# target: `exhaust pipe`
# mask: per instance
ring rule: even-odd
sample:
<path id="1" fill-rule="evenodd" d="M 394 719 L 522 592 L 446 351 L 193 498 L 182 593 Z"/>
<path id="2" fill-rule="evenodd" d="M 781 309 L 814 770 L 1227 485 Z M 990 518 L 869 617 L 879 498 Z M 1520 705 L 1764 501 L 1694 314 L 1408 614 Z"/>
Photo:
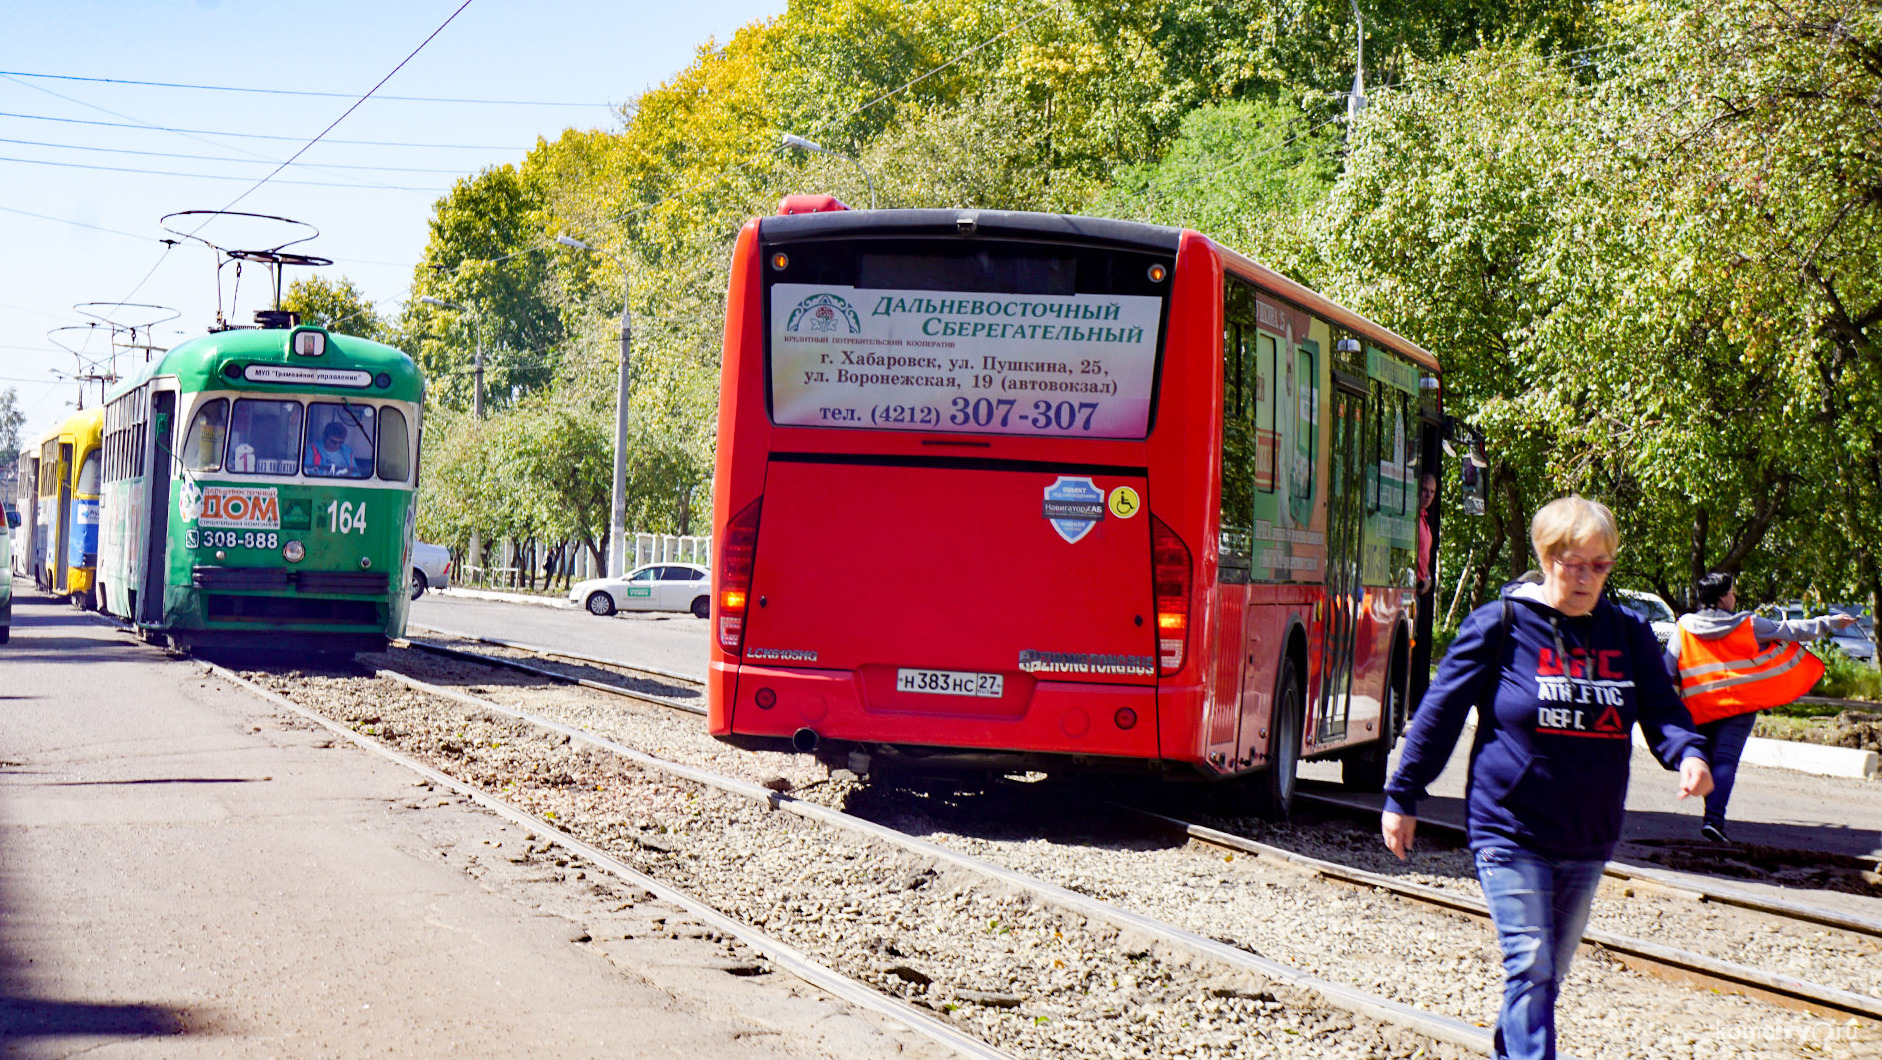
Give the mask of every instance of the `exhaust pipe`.
<path id="1" fill-rule="evenodd" d="M 810 753 L 816 750 L 820 742 L 820 737 L 816 730 L 806 727 L 796 730 L 791 739 L 792 745 L 796 751 L 803 753 Z"/>

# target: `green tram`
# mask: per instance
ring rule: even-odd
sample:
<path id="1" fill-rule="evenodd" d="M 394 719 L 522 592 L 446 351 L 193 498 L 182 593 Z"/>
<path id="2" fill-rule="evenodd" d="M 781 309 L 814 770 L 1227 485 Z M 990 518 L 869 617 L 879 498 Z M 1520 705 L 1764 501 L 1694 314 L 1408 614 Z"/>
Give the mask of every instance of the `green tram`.
<path id="1" fill-rule="evenodd" d="M 291 651 L 346 652 L 378 650 L 405 631 L 423 383 L 413 360 L 393 347 L 308 326 L 221 330 L 179 345 L 109 391 L 105 410 L 103 510 L 95 595 L 100 609 L 131 622 L 145 639 L 179 648 L 249 647 Z"/>

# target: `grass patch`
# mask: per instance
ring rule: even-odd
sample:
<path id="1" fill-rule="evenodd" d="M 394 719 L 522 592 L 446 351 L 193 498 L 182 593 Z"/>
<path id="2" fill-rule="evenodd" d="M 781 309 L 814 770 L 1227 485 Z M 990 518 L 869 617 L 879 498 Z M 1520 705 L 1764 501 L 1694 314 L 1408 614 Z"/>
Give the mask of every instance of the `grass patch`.
<path id="1" fill-rule="evenodd" d="M 1812 690 L 1812 694 L 1833 698 L 1863 700 L 1882 703 L 1882 672 L 1869 663 L 1855 660 L 1831 646 L 1818 652 L 1825 665 L 1825 673 Z"/>

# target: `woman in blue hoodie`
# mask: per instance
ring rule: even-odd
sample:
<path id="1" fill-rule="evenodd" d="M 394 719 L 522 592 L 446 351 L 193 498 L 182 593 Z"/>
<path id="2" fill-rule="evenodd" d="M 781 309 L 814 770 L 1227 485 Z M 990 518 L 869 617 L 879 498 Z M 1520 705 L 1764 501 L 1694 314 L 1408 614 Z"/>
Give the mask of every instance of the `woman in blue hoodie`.
<path id="1" fill-rule="evenodd" d="M 1680 797 L 1705 795 L 1713 785 L 1702 742 L 1662 665 L 1660 646 L 1647 623 L 1607 601 L 1602 592 L 1619 544 L 1613 516 L 1604 505 L 1571 495 L 1545 505 L 1532 520 L 1531 543 L 1543 566 L 1543 583 L 1507 585 L 1499 598 L 1465 618 L 1408 730 L 1397 771 L 1387 786 L 1382 828 L 1385 844 L 1403 860 L 1413 845 L 1417 806 L 1449 758 L 1473 706 L 1478 712 L 1467 786 L 1469 843 L 1503 953 L 1506 986 L 1495 1030 L 1495 1056 L 1517 1060 L 1551 1060 L 1555 1055 L 1555 1001 L 1585 924 L 1604 866 L 1620 837 L 1632 748 L 1630 730 L 1638 722 L 1661 763 L 1680 772 Z"/>

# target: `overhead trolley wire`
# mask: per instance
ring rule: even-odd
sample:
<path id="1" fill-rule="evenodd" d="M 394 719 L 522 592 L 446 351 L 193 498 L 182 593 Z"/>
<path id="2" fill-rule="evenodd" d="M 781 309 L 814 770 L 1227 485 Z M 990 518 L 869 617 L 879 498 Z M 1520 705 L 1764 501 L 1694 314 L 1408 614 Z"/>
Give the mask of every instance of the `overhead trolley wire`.
<path id="1" fill-rule="evenodd" d="M 345 92 L 195 84 L 94 77 L 19 71 L 0 70 L 0 76 L 18 77 L 79 82 L 220 92 L 353 99 L 355 93 Z M 385 101 L 510 106 L 569 107 L 605 106 L 609 104 L 592 101 L 575 102 L 563 101 L 513 100 L 384 95 L 373 97 Z"/>
<path id="2" fill-rule="evenodd" d="M 125 114 L 39 85 L 31 84 L 5 74 L 0 74 L 0 78 L 41 93 L 102 113 L 136 123 L 141 127 L 156 130 L 161 127 L 129 114 Z M 274 158 L 236 145 L 220 144 L 191 133 L 176 132 L 186 138 L 213 147 L 238 150 L 262 160 L 274 163 Z M 362 178 L 351 177 L 354 183 L 364 186 L 383 186 L 374 181 Z"/>
<path id="3" fill-rule="evenodd" d="M 43 220 L 65 224 L 141 240 L 155 241 L 157 237 L 138 234 L 75 220 L 0 205 L 0 211 Z"/>
<path id="4" fill-rule="evenodd" d="M 97 171 L 167 176 L 194 179 L 232 181 L 250 181 L 251 177 L 239 175 L 196 173 L 98 165 L 0 156 L 0 162 Z M 418 192 L 439 194 L 448 189 L 423 187 L 293 180 L 277 180 L 278 184 L 287 185 L 337 188 L 353 190 Z"/>
<path id="5" fill-rule="evenodd" d="M 272 163 L 272 160 L 140 150 L 135 149 L 8 138 L 0 137 L 0 143 L 99 153 L 127 154 L 140 156 L 251 165 Z M 307 168 L 435 174 L 463 175 L 463 168 L 427 168 L 302 162 L 296 164 Z"/>
<path id="6" fill-rule="evenodd" d="M 192 235 L 214 221 L 219 214 L 230 210 L 251 194 L 272 180 L 314 146 L 375 94 L 453 22 L 475 0 L 464 0 L 459 6 L 404 58 L 320 132 L 270 172 L 192 230 Z"/>
<path id="7" fill-rule="evenodd" d="M 248 196 L 275 178 L 278 174 L 321 140 L 370 98 L 453 22 L 474 0 L 464 0 L 458 7 L 390 71 L 356 100 L 324 129 L 307 142 L 285 161 L 204 220 L 188 233 L 192 237 L 222 214 L 230 210 Z M 175 241 L 165 240 L 165 252 L 131 291 L 117 305 L 122 306 L 137 294 L 167 258 L 169 251 L 177 245 Z"/>
<path id="8" fill-rule="evenodd" d="M 193 135 L 299 142 L 304 138 L 296 136 L 224 130 L 191 129 L 157 125 L 148 123 L 112 122 L 0 111 L 0 118 L 9 118 L 115 128 L 135 129 Z M 495 151 L 525 151 L 529 148 L 504 145 L 479 145 L 426 143 L 325 138 L 321 141 L 326 144 L 428 149 Z"/>
<path id="9" fill-rule="evenodd" d="M 844 114 L 812 127 L 810 133 L 820 133 L 899 94 L 1024 28 L 1050 12 L 1053 8 L 1042 6 L 1040 10 L 903 84 L 868 101 Z M 740 171 L 747 169 L 775 151 L 776 147 L 767 147 L 746 161 L 730 165 L 716 173 L 651 202 L 641 204 L 608 218 L 609 222 L 620 222 L 713 185 Z M 454 272 L 468 265 L 496 264 L 510 259 L 550 248 L 556 245 L 553 239 L 545 239 L 512 252 L 491 258 L 461 261 L 455 265 L 435 268 L 439 273 Z"/>

